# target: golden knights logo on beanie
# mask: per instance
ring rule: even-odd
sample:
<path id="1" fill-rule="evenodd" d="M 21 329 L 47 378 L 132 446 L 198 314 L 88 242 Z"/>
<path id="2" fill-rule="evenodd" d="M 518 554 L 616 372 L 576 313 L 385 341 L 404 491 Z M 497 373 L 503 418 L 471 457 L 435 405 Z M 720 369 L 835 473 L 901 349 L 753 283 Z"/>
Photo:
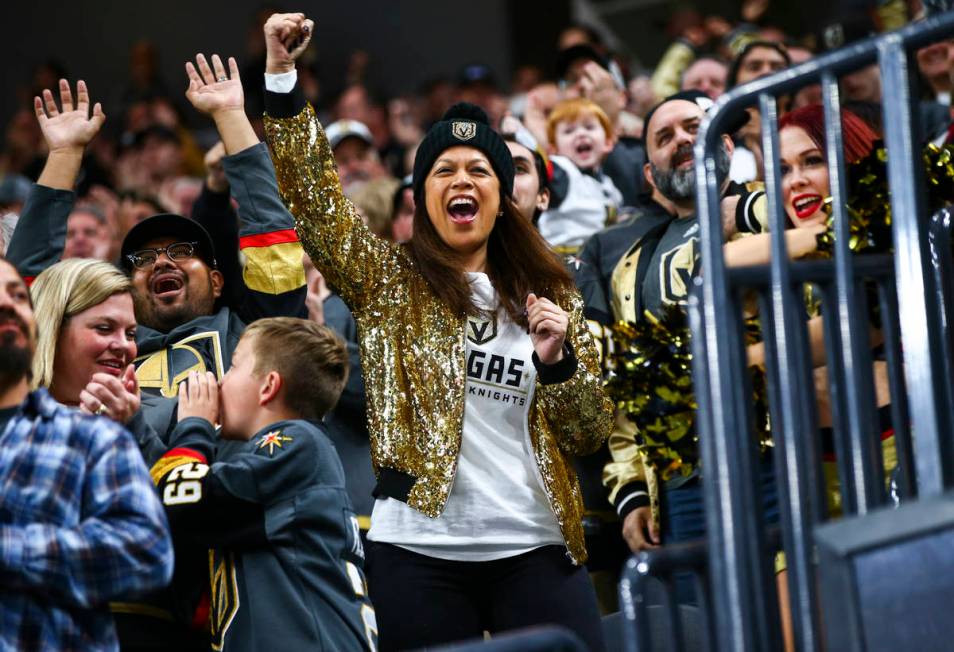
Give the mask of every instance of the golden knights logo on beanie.
<path id="1" fill-rule="evenodd" d="M 415 199 L 420 202 L 423 197 L 424 181 L 434 163 L 444 150 L 461 145 L 477 149 L 487 157 L 500 183 L 501 193 L 511 197 L 515 172 L 512 158 L 509 149 L 500 134 L 491 128 L 487 115 L 480 107 L 469 103 L 458 103 L 451 107 L 444 115 L 429 131 L 419 146 L 415 158 L 412 183 Z"/>
<path id="2" fill-rule="evenodd" d="M 451 132 L 456 138 L 462 141 L 466 141 L 472 139 L 476 134 L 476 123 L 470 122 L 454 121 L 451 126 Z"/>

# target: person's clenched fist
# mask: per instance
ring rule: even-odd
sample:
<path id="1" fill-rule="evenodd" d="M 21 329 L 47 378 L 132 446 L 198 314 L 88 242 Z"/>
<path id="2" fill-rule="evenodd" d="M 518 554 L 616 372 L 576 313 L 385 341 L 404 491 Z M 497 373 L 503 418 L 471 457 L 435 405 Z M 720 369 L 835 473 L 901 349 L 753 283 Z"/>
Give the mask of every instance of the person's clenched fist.
<path id="1" fill-rule="evenodd" d="M 289 13 L 285 14 L 272 14 L 264 25 L 264 32 L 266 47 L 266 74 L 280 74 L 290 72 L 295 69 L 295 62 L 308 46 L 314 31 L 314 21 L 306 19 L 304 13 Z"/>

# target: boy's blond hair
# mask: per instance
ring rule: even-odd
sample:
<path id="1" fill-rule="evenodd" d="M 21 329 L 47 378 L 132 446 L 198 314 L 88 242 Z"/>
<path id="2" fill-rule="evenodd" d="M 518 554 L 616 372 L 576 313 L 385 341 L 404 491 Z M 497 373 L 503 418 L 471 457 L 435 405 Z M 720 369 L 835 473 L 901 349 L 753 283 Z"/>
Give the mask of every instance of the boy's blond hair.
<path id="1" fill-rule="evenodd" d="M 304 419 L 319 421 L 336 405 L 349 375 L 349 358 L 345 342 L 330 328 L 305 319 L 285 317 L 259 319 L 246 328 L 242 338 L 249 338 L 255 357 L 254 373 L 262 376 L 274 370 L 281 376 L 284 389 L 282 399 L 286 407 Z"/>
<path id="2" fill-rule="evenodd" d="M 556 129 L 559 122 L 572 121 L 588 115 L 593 115 L 598 119 L 608 139 L 612 139 L 615 132 L 606 113 L 593 101 L 583 98 L 573 98 L 564 100 L 557 104 L 548 117 L 546 127 L 547 137 L 551 145 L 556 146 Z"/>

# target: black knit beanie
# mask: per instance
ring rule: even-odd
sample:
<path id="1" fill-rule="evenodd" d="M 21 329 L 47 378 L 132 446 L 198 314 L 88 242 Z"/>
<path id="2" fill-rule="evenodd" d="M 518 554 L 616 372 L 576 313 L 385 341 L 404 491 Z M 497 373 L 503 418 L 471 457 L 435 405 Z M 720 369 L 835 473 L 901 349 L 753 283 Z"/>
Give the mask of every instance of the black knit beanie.
<path id="1" fill-rule="evenodd" d="M 515 173 L 512 156 L 502 137 L 490 127 L 487 115 L 480 107 L 469 103 L 458 103 L 451 107 L 444 115 L 429 131 L 417 149 L 413 172 L 413 186 L 415 201 L 422 202 L 424 181 L 435 161 L 444 150 L 459 145 L 473 147 L 487 156 L 499 180 L 502 193 L 508 196 L 512 196 L 514 178 Z"/>

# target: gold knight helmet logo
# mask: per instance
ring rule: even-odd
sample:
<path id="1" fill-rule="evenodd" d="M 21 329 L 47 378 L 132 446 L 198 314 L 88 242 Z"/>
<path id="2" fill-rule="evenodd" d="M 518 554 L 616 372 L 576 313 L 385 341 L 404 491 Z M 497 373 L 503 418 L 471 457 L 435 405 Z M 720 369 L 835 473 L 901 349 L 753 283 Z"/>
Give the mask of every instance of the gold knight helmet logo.
<path id="1" fill-rule="evenodd" d="M 482 319 L 474 317 L 468 317 L 467 338 L 473 343 L 477 345 L 482 345 L 494 339 L 498 333 L 498 324 L 496 314 L 489 319 Z"/>
<path id="2" fill-rule="evenodd" d="M 139 356 L 135 359 L 136 373 L 141 389 L 153 394 L 157 393 L 170 399 L 178 395 L 178 384 L 186 379 L 192 369 L 202 373 L 208 370 L 213 371 L 219 380 L 224 376 L 224 364 L 219 332 L 215 331 L 206 331 L 197 333 L 178 342 L 170 347 Z"/>
<path id="3" fill-rule="evenodd" d="M 464 121 L 456 121 L 452 123 L 451 128 L 452 135 L 459 140 L 464 141 L 472 139 L 476 134 L 476 125 L 474 122 Z"/>
<path id="4" fill-rule="evenodd" d="M 214 549 L 209 551 L 210 606 L 209 623 L 212 650 L 219 652 L 223 648 L 226 634 L 240 607 L 240 602 L 235 562 L 233 554 L 229 552 L 222 552 Z"/>

